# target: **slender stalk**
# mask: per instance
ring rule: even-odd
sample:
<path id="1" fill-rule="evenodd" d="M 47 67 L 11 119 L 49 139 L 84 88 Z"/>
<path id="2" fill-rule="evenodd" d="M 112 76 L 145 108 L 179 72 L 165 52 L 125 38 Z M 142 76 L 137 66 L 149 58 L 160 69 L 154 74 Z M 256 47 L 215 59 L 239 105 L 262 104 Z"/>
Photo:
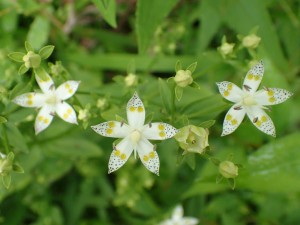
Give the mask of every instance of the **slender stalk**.
<path id="1" fill-rule="evenodd" d="M 7 154 L 10 152 L 9 147 L 9 143 L 7 134 L 6 129 L 6 128 L 5 124 L 1 124 L 3 137 L 3 143 L 6 155 Z"/>

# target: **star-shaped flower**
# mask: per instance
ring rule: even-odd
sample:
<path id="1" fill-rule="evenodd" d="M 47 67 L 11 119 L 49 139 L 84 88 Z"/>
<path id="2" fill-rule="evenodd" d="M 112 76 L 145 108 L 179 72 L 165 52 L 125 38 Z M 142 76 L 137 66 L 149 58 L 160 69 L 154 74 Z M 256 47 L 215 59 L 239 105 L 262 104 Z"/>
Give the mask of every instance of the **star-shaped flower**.
<path id="1" fill-rule="evenodd" d="M 264 67 L 262 61 L 261 61 L 249 70 L 244 80 L 242 90 L 234 84 L 230 82 L 226 81 L 216 83 L 222 96 L 226 99 L 234 103 L 234 105 L 230 108 L 225 117 L 223 124 L 223 129 L 222 136 L 228 135 L 236 130 L 244 118 L 246 113 L 250 120 L 259 130 L 269 135 L 276 136 L 275 128 L 273 123 L 271 119 L 263 109 L 269 109 L 265 106 L 268 106 L 278 104 L 283 102 L 287 100 L 292 94 L 292 93 L 286 90 L 277 88 L 264 88 L 258 91 L 257 89 L 262 79 L 264 71 Z"/>
<path id="2" fill-rule="evenodd" d="M 183 207 L 181 205 L 177 205 L 172 214 L 171 219 L 166 220 L 160 223 L 159 225 L 194 225 L 198 224 L 199 220 L 197 218 L 189 217 L 183 217 Z"/>
<path id="3" fill-rule="evenodd" d="M 137 153 L 145 167 L 150 171 L 158 175 L 159 175 L 159 158 L 154 145 L 149 142 L 149 140 L 164 140 L 172 137 L 177 133 L 177 129 L 168 124 L 160 122 L 145 124 L 144 126 L 145 118 L 145 111 L 143 103 L 136 92 L 127 104 L 127 114 L 128 126 L 125 122 L 111 121 L 105 122 L 91 127 L 92 129 L 99 134 L 106 137 L 123 138 L 114 148 L 109 160 L 109 169 L 108 173 L 114 172 L 125 164 L 132 152 L 134 151 L 135 158 Z"/>
<path id="4" fill-rule="evenodd" d="M 65 121 L 70 123 L 77 124 L 77 119 L 76 114 L 73 108 L 67 103 L 64 101 L 74 95 L 78 87 L 80 82 L 71 80 L 66 82 L 62 84 L 55 90 L 54 82 L 48 74 L 45 74 L 46 78 L 45 80 L 40 79 L 39 76 L 35 75 L 36 80 L 38 84 L 42 91 L 42 93 L 38 93 L 34 92 L 26 93 L 16 97 L 13 101 L 17 104 L 24 107 L 28 107 L 41 108 L 39 111 L 35 121 L 35 133 L 38 134 L 49 126 L 56 112 L 59 117 Z"/>

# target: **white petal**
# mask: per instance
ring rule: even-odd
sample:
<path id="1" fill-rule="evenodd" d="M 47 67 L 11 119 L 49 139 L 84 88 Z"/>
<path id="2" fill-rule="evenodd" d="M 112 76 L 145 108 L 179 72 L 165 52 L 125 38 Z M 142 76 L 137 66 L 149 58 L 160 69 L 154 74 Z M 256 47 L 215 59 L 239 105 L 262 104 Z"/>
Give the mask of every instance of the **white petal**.
<path id="1" fill-rule="evenodd" d="M 248 117 L 251 121 L 258 129 L 267 134 L 275 137 L 276 135 L 275 127 L 272 120 L 271 119 L 260 107 L 256 106 L 246 107 Z"/>
<path id="2" fill-rule="evenodd" d="M 36 135 L 48 127 L 52 121 L 53 117 L 51 108 L 46 105 L 45 104 L 40 110 L 36 118 L 35 123 L 35 133 Z"/>
<path id="3" fill-rule="evenodd" d="M 40 79 L 39 76 L 35 75 L 36 80 L 39 86 L 43 92 L 43 93 L 47 93 L 51 90 L 49 89 L 54 90 L 55 88 L 54 83 L 52 79 L 49 75 L 50 74 L 45 73 L 45 74 L 47 78 L 44 80 Z"/>
<path id="4" fill-rule="evenodd" d="M 91 127 L 94 131 L 103 136 L 110 137 L 119 138 L 123 138 L 129 135 L 130 131 L 130 129 L 128 125 L 124 123 L 115 121 L 108 121 Z"/>
<path id="5" fill-rule="evenodd" d="M 166 220 L 160 223 L 158 224 L 161 225 L 174 225 L 173 221 L 171 220 Z"/>
<path id="6" fill-rule="evenodd" d="M 223 125 L 223 130 L 221 136 L 224 136 L 230 134 L 236 130 L 241 123 L 246 113 L 244 106 L 239 106 L 238 104 L 234 104 L 227 113 L 224 120 Z"/>
<path id="7" fill-rule="evenodd" d="M 62 119 L 67 122 L 75 124 L 78 124 L 76 114 L 74 110 L 68 103 L 64 102 L 60 103 L 57 103 L 55 110 L 55 111 L 61 119 Z"/>
<path id="8" fill-rule="evenodd" d="M 240 102 L 242 98 L 243 94 L 242 90 L 237 86 L 233 83 L 226 81 L 222 81 L 224 82 L 218 82 L 217 85 L 219 89 L 220 94 L 226 99 L 230 101 L 235 103 L 236 102 Z"/>
<path id="9" fill-rule="evenodd" d="M 191 217 L 186 217 L 182 219 L 182 224 L 187 225 L 195 225 L 199 223 L 199 220 L 195 218 Z"/>
<path id="10" fill-rule="evenodd" d="M 258 87 L 261 82 L 262 78 L 263 78 L 264 68 L 262 61 L 260 61 L 260 62 L 250 69 L 246 75 L 244 80 L 243 87 L 244 90 L 249 92 L 251 93 L 255 93 Z"/>
<path id="11" fill-rule="evenodd" d="M 78 87 L 80 83 L 79 81 L 75 81 L 71 80 L 64 83 L 59 86 L 56 91 L 56 94 L 59 99 L 65 100 L 69 98 L 74 95 L 74 94 L 77 90 Z"/>
<path id="12" fill-rule="evenodd" d="M 136 128 L 140 127 L 144 125 L 145 117 L 145 109 L 143 104 L 136 92 L 135 92 L 133 96 L 129 101 L 127 105 L 127 115 L 128 123 L 131 127 Z"/>
<path id="13" fill-rule="evenodd" d="M 266 88 L 255 93 L 254 96 L 254 100 L 260 105 L 275 105 L 281 103 L 285 101 L 290 97 L 292 96 L 292 93 L 286 90 L 277 88 Z"/>
<path id="14" fill-rule="evenodd" d="M 181 205 L 177 205 L 172 214 L 172 220 L 178 221 L 179 220 L 183 217 L 184 212 L 183 211 L 183 207 Z"/>
<path id="15" fill-rule="evenodd" d="M 109 170 L 108 173 L 111 173 L 117 170 L 124 165 L 126 161 L 127 161 L 133 150 L 129 137 L 125 137 L 120 143 L 115 146 L 113 152 L 112 152 L 110 157 L 108 166 Z"/>
<path id="16" fill-rule="evenodd" d="M 160 163 L 159 162 L 159 158 L 157 152 L 156 153 L 154 146 L 145 138 L 143 136 L 137 145 L 137 148 L 138 154 L 142 162 L 147 169 L 157 175 L 159 175 L 159 167 Z"/>
<path id="17" fill-rule="evenodd" d="M 40 107 L 44 104 L 45 100 L 45 98 L 44 94 L 31 92 L 32 93 L 26 93 L 16 97 L 13 101 L 15 103 L 21 106 L 26 107 L 35 107 L 39 108 Z"/>
<path id="18" fill-rule="evenodd" d="M 177 129 L 170 125 L 165 123 L 161 123 L 155 122 L 157 123 L 150 123 L 143 126 L 143 135 L 146 139 L 153 140 L 162 140 L 170 138 L 172 138 L 178 131 Z"/>

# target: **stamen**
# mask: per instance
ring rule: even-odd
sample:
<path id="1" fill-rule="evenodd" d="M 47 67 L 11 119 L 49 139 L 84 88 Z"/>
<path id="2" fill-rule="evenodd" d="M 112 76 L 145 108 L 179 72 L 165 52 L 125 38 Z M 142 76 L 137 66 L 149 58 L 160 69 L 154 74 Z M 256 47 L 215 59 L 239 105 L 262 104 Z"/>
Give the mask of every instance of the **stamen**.
<path id="1" fill-rule="evenodd" d="M 234 110 L 241 110 L 242 108 L 242 106 L 238 106 L 234 107 Z"/>
<path id="2" fill-rule="evenodd" d="M 258 117 L 256 117 L 253 119 L 253 123 L 256 123 L 258 121 Z"/>
<path id="3" fill-rule="evenodd" d="M 121 125 L 121 128 L 124 124 L 124 121 L 121 121 L 120 127 Z"/>
<path id="4" fill-rule="evenodd" d="M 195 144 L 196 142 L 196 140 L 192 140 L 192 144 Z"/>
<path id="5" fill-rule="evenodd" d="M 153 127 L 152 126 L 152 123 L 150 121 L 149 123 L 149 128 Z"/>
<path id="6" fill-rule="evenodd" d="M 269 91 L 270 89 L 264 86 L 263 87 L 263 88 L 265 91 Z"/>
<path id="7" fill-rule="evenodd" d="M 252 88 L 251 87 L 247 85 L 243 85 L 244 89 L 248 91 L 250 91 Z"/>

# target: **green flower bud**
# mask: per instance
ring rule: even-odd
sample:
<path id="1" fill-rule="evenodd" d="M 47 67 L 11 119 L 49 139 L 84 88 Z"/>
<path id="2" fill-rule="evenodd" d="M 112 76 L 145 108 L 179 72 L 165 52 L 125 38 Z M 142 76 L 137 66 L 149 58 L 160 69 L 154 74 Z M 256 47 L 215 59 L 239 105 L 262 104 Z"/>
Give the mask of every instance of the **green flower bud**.
<path id="1" fill-rule="evenodd" d="M 178 70 L 175 75 L 174 80 L 178 86 L 183 88 L 191 84 L 192 84 L 193 80 L 191 71 L 189 70 Z"/>
<path id="2" fill-rule="evenodd" d="M 175 139 L 179 142 L 179 146 L 187 152 L 199 153 L 199 154 L 203 153 L 205 148 L 209 146 L 208 141 L 208 137 L 209 133 L 208 130 L 201 127 L 197 127 L 193 125 L 189 125 L 180 129 L 178 133 L 175 135 Z"/>
<path id="3" fill-rule="evenodd" d="M 242 45 L 247 48 L 253 48 L 253 49 L 257 48 L 257 47 L 259 44 L 261 40 L 261 38 L 254 34 L 251 34 L 247 36 L 242 39 Z"/>
<path id="4" fill-rule="evenodd" d="M 138 81 L 138 79 L 137 75 L 133 74 L 134 73 L 129 73 L 125 78 L 125 84 L 127 87 L 131 87 L 136 85 Z"/>
<path id="5" fill-rule="evenodd" d="M 226 178 L 234 178 L 238 176 L 238 166 L 236 166 L 233 162 L 229 161 L 224 161 L 219 164 L 219 171 L 222 176 Z"/>
<path id="6" fill-rule="evenodd" d="M 218 50 L 221 54 L 224 57 L 233 53 L 233 49 L 235 44 L 224 42 L 218 49 Z"/>
<path id="7" fill-rule="evenodd" d="M 38 68 L 40 66 L 41 60 L 41 56 L 31 51 L 29 51 L 23 58 L 24 64 L 25 62 L 25 67 L 28 68 Z"/>

